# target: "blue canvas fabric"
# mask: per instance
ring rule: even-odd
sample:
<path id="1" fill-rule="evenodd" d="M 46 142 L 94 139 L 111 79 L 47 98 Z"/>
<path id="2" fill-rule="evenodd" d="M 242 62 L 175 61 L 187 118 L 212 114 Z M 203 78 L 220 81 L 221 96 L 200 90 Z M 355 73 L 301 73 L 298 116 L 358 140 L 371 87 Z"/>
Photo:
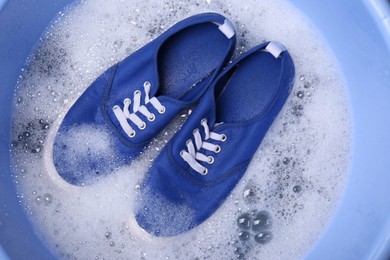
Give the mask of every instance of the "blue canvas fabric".
<path id="1" fill-rule="evenodd" d="M 94 81 L 74 104 L 63 119 L 55 140 L 53 154 L 54 163 L 60 176 L 69 183 L 76 185 L 84 185 L 119 165 L 129 162 L 142 152 L 150 142 L 171 120 L 180 110 L 198 101 L 230 58 L 234 50 L 236 38 L 231 22 L 221 15 L 214 13 L 203 13 L 180 21 L 151 42 L 108 69 Z M 151 121 L 138 111 L 134 111 L 132 103 L 129 108 L 129 113 L 135 113 L 146 125 L 145 129 L 141 129 L 130 120 L 126 121 L 135 131 L 136 135 L 130 136 L 124 131 L 113 110 L 114 106 L 124 109 L 124 100 L 128 98 L 132 99 L 136 91 L 141 91 L 141 106 L 145 106 L 149 111 L 155 115 L 155 120 Z M 78 149 L 69 139 L 78 132 L 77 127 L 89 126 L 108 135 L 111 149 L 109 158 L 98 151 L 94 151 L 90 140 L 79 140 L 76 146 L 84 148 L 89 145 L 86 153 L 81 155 L 76 159 L 71 155 L 73 151 Z M 160 114 L 150 102 L 145 104 L 145 98 L 144 87 L 146 81 L 150 88 L 149 98 L 156 97 L 165 108 L 164 113 Z"/>
<path id="2" fill-rule="evenodd" d="M 138 205 L 135 215 L 136 220 L 141 227 L 150 233 L 157 236 L 173 236 L 186 231 L 200 224 L 212 214 L 222 203 L 238 182 L 245 172 L 253 156 L 271 125 L 286 101 L 293 85 L 295 71 L 292 59 L 286 49 L 280 44 L 276 42 L 267 42 L 257 46 L 243 54 L 224 70 L 207 91 L 197 106 L 182 127 L 165 147 L 155 161 L 145 177 L 138 199 Z M 227 136 L 225 141 L 206 140 L 221 147 L 219 153 L 202 148 L 198 151 L 214 158 L 214 163 L 198 162 L 207 169 L 207 174 L 202 174 L 194 170 L 180 155 L 182 150 L 187 150 L 186 143 L 190 140 L 194 141 L 193 130 L 198 129 L 204 141 L 205 137 L 201 121 L 206 119 L 210 131 Z M 270 52 L 272 46 L 281 51 Z"/>

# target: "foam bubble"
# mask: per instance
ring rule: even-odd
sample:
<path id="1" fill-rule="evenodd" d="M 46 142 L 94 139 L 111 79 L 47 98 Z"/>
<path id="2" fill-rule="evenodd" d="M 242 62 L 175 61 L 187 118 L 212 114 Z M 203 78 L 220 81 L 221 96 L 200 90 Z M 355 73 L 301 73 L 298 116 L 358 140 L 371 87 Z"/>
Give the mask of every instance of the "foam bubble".
<path id="1" fill-rule="evenodd" d="M 109 1 L 98 0 L 81 2 L 61 12 L 42 38 L 38 48 L 30 58 L 19 80 L 15 103 L 12 149 L 14 174 L 21 200 L 41 238 L 56 256 L 63 258 L 98 259 L 184 259 L 195 258 L 230 259 L 237 258 L 292 259 L 302 257 L 318 238 L 332 215 L 343 190 L 348 167 L 351 126 L 343 80 L 333 56 L 310 23 L 287 2 L 282 0 L 218 1 L 178 1 L 121 0 Z M 96 183 L 82 187 L 73 186 L 63 181 L 56 173 L 52 160 L 53 140 L 61 118 L 90 83 L 107 68 L 136 50 L 185 17 L 205 11 L 214 11 L 224 14 L 234 22 L 237 29 L 238 41 L 235 57 L 264 40 L 278 40 L 288 48 L 296 66 L 296 82 L 287 103 L 270 129 L 243 178 L 220 208 L 202 224 L 187 232 L 171 238 L 159 238 L 146 234 L 135 224 L 133 215 L 137 206 L 135 201 L 144 175 L 158 153 L 184 121 L 190 111 L 178 116 L 134 162 L 117 165 Z M 82 140 L 90 145 L 80 147 L 67 155 L 69 160 L 89 153 L 111 160 L 114 153 L 104 131 L 83 127 L 63 138 Z M 182 222 L 189 212 L 184 209 Z"/>

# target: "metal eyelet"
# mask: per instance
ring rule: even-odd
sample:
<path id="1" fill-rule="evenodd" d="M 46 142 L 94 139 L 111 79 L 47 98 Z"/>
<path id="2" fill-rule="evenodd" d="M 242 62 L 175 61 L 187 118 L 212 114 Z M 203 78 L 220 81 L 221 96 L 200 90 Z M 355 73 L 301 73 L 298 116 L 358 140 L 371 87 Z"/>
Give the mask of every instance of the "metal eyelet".
<path id="1" fill-rule="evenodd" d="M 146 123 L 144 122 L 143 121 L 141 126 L 139 126 L 137 127 L 141 130 L 144 130 L 146 127 Z"/>
<path id="2" fill-rule="evenodd" d="M 180 156 L 183 157 L 184 156 L 184 152 L 186 151 L 182 150 L 180 152 Z"/>
<path id="3" fill-rule="evenodd" d="M 227 140 L 227 136 L 224 134 L 222 134 L 222 138 L 221 141 L 224 142 Z"/>
<path id="4" fill-rule="evenodd" d="M 148 117 L 148 121 L 151 122 L 155 120 L 155 118 L 156 118 L 154 114 L 152 113 L 150 117 Z"/>
<path id="5" fill-rule="evenodd" d="M 206 168 L 205 167 L 202 173 L 202 175 L 207 175 L 208 173 L 208 169 Z"/>
<path id="6" fill-rule="evenodd" d="M 221 151 L 221 147 L 218 145 L 217 144 L 215 151 L 213 152 L 218 153 Z"/>
<path id="7" fill-rule="evenodd" d="M 207 119 L 205 118 L 204 117 L 201 121 L 201 124 L 206 123 L 207 123 Z"/>
<path id="8" fill-rule="evenodd" d="M 112 109 L 113 111 L 121 108 L 117 105 L 113 106 Z"/>
<path id="9" fill-rule="evenodd" d="M 134 93 L 134 95 L 138 95 L 142 93 L 141 92 L 140 90 L 135 90 Z"/>
<path id="10" fill-rule="evenodd" d="M 152 84 L 148 81 L 145 81 L 144 83 L 144 87 L 150 87 L 151 85 Z"/>
<path id="11" fill-rule="evenodd" d="M 131 138 L 135 137 L 136 133 L 135 131 L 134 131 L 130 133 L 129 137 Z"/>
<path id="12" fill-rule="evenodd" d="M 165 106 L 162 106 L 160 110 L 157 111 L 161 114 L 165 113 L 166 110 Z"/>
<path id="13" fill-rule="evenodd" d="M 209 164 L 213 164 L 214 162 L 215 161 L 213 156 L 208 156 L 209 160 L 209 161 L 206 162 Z"/>
<path id="14" fill-rule="evenodd" d="M 126 103 L 131 104 L 131 99 L 129 98 L 125 98 L 123 102 L 124 104 L 128 104 Z"/>

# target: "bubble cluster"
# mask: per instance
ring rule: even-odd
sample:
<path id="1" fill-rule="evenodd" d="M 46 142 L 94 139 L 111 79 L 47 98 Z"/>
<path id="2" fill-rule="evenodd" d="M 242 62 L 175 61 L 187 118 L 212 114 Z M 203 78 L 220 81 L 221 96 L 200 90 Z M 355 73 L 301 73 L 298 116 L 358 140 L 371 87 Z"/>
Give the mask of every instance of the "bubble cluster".
<path id="1" fill-rule="evenodd" d="M 21 151 L 28 152 L 36 154 L 36 153 L 40 153 L 43 148 L 44 144 L 44 137 L 46 134 L 50 127 L 50 123 L 43 119 L 37 119 L 26 124 L 20 126 L 15 139 L 11 143 L 12 147 Z"/>
<path id="2" fill-rule="evenodd" d="M 68 259 L 268 259 L 299 259 L 313 244 L 329 220 L 342 192 L 347 170 L 350 140 L 350 121 L 342 77 L 334 60 L 320 36 L 292 5 L 285 0 L 213 1 L 168 0 L 160 1 L 138 0 L 124 1 L 120 0 L 110 1 L 82 1 L 61 11 L 40 40 L 37 49 L 30 57 L 19 78 L 15 95 L 14 118 L 11 147 L 13 176 L 18 187 L 19 198 L 40 236 L 56 257 Z M 145 174 L 160 152 L 196 106 L 182 112 L 160 133 L 137 159 L 131 162 L 123 161 L 113 167 L 107 167 L 98 182 L 82 187 L 75 187 L 63 181 L 58 175 L 52 162 L 53 140 L 62 117 L 93 80 L 109 67 L 152 40 L 179 20 L 194 14 L 209 11 L 221 13 L 233 21 L 237 31 L 237 44 L 233 59 L 259 43 L 270 40 L 278 40 L 288 48 L 296 67 L 296 78 L 292 92 L 283 109 L 269 130 L 244 176 L 220 208 L 201 225 L 183 234 L 170 238 L 156 238 L 142 231 L 134 220 L 135 201 Z M 71 134 L 76 146 L 86 141 L 90 147 L 83 145 L 69 154 L 76 157 L 90 155 L 102 158 L 102 164 L 112 166 L 118 159 L 110 147 L 106 134 L 96 129 L 83 128 Z M 158 225 L 170 220 L 161 216 L 155 220 Z M 74 164 L 81 174 L 89 169 L 80 169 Z M 180 221 L 185 224 L 186 213 Z"/>
<path id="3" fill-rule="evenodd" d="M 268 212 L 264 211 L 259 211 L 254 210 L 254 211 L 244 213 L 240 215 L 237 219 L 237 224 L 240 230 L 239 235 L 240 240 L 245 241 L 249 239 L 254 233 L 254 237 L 257 242 L 263 244 L 269 242 L 271 238 L 271 234 L 270 229 L 272 225 L 272 221 L 270 216 Z"/>
<path id="4" fill-rule="evenodd" d="M 37 195 L 35 198 L 35 203 L 39 205 L 41 204 L 47 206 L 51 204 L 53 200 L 53 198 L 51 194 L 50 193 L 46 193 L 42 195 Z M 34 192 L 34 196 L 35 195 L 38 193 Z"/>
<path id="5" fill-rule="evenodd" d="M 272 230 L 272 220 L 270 215 L 268 211 L 262 210 L 250 210 L 250 211 L 242 213 L 237 217 L 236 221 L 238 229 L 237 236 L 238 239 L 234 240 L 231 244 L 233 247 L 233 251 L 236 257 L 234 258 L 242 259 L 246 259 L 252 257 L 253 251 L 258 250 L 270 243 L 273 237 Z"/>

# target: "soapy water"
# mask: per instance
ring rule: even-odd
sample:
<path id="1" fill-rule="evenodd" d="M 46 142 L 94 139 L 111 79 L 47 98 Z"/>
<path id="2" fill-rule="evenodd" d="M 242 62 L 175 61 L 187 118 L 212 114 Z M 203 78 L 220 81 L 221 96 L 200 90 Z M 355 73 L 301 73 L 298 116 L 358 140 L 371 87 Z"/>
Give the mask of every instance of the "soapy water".
<path id="1" fill-rule="evenodd" d="M 309 250 L 324 230 L 338 203 L 347 177 L 351 129 L 344 83 L 334 58 L 314 28 L 290 3 L 281 0 L 215 1 L 174 0 L 170 1 L 96 1 L 81 2 L 61 12 L 41 39 L 38 48 L 31 56 L 19 79 L 15 102 L 12 149 L 14 178 L 18 187 L 19 197 L 41 239 L 57 257 L 67 259 L 299 259 Z M 236 27 L 238 40 L 235 57 L 259 43 L 270 40 L 278 40 L 288 48 L 296 67 L 296 81 L 289 99 L 267 134 L 244 176 L 219 209 L 201 225 L 183 234 L 170 238 L 154 237 L 138 227 L 134 218 L 137 197 L 142 179 L 158 153 L 179 128 L 193 108 L 183 111 L 160 133 L 140 156 L 134 162 L 117 165 L 115 151 L 110 148 L 110 136 L 100 129 L 84 126 L 67 136 L 74 140 L 73 151 L 63 155 L 79 158 L 88 154 L 104 158 L 104 165 L 115 165 L 98 170 L 110 173 L 79 187 L 68 184 L 57 175 L 52 158 L 54 138 L 62 118 L 74 102 L 96 77 L 109 67 L 152 40 L 179 20 L 194 14 L 207 11 L 219 12 L 232 20 Z M 184 212 L 178 222 L 183 224 L 191 211 L 187 209 L 178 209 L 161 199 L 161 205 Z M 163 221 L 173 225 L 168 216 L 156 216 L 156 223 Z M 75 163 L 72 167 L 82 175 L 84 170 Z M 91 145 L 77 147 L 78 140 Z"/>

